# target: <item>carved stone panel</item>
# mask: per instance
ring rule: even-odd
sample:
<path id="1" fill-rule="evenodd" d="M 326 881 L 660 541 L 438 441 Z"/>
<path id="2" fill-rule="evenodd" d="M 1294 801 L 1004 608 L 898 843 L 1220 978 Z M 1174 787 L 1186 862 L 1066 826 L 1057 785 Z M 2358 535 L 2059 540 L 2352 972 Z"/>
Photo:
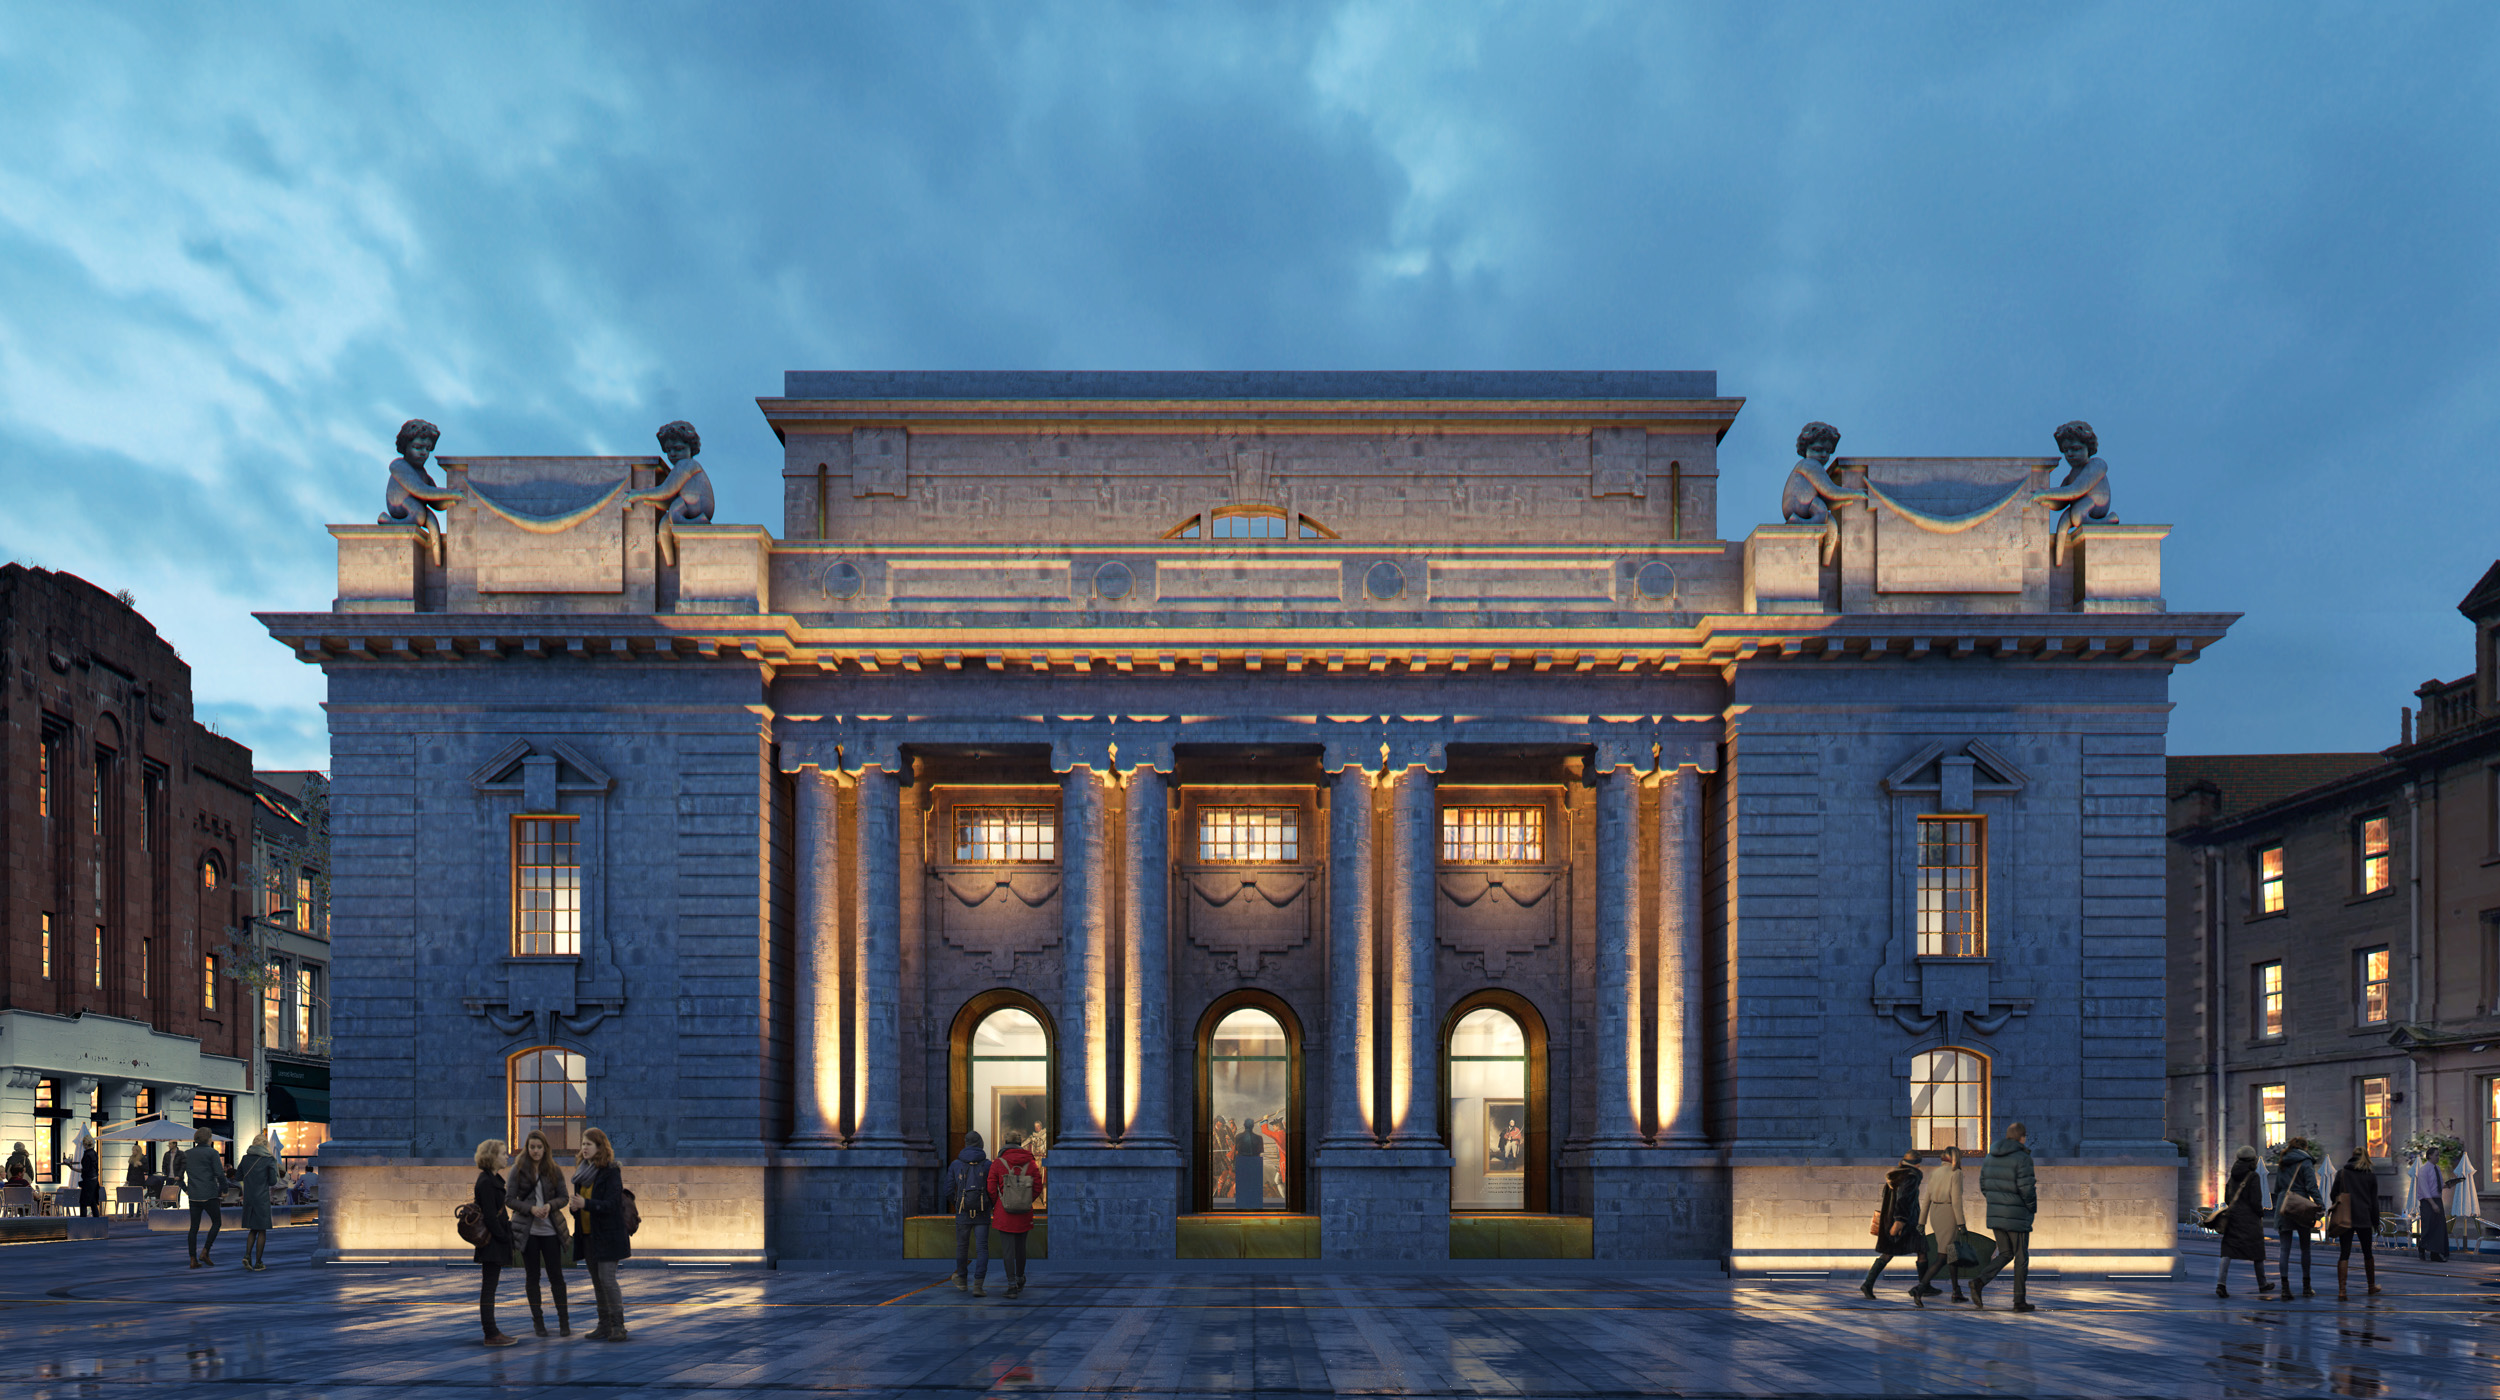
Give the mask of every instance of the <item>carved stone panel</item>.
<path id="1" fill-rule="evenodd" d="M 1481 958 L 1487 978 L 1503 978 L 1513 959 L 1525 959 L 1554 944 L 1562 929 L 1563 912 L 1569 905 L 1568 872 L 1562 868 L 1444 866 L 1437 875 L 1436 938 L 1444 946 L 1469 958 Z"/>
<path id="2" fill-rule="evenodd" d="M 1218 866 L 1183 868 L 1179 875 L 1184 929 L 1189 940 L 1204 951 L 1233 958 L 1243 979 L 1257 977 L 1265 959 L 1282 957 L 1310 943 L 1314 928 L 1314 877 L 1309 871 Z"/>
<path id="3" fill-rule="evenodd" d="M 941 942 L 976 961 L 984 978 L 1002 981 L 1041 970 L 1027 961 L 1058 947 L 1062 941 L 1061 874 L 1056 868 L 1010 867 L 931 867 L 928 915 Z"/>

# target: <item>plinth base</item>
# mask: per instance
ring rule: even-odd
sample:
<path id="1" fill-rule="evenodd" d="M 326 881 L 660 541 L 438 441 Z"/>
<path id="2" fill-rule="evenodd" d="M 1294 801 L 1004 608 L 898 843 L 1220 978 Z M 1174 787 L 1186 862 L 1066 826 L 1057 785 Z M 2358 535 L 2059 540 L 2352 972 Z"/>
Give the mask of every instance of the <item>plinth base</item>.
<path id="1" fill-rule="evenodd" d="M 1125 1260 L 1166 1257 L 1173 1251 L 1183 1169 L 1177 1149 L 1082 1148 L 1054 1145 L 1045 1162 L 1052 1254 L 1055 1260 Z"/>
<path id="2" fill-rule="evenodd" d="M 1591 1253 L 1597 1259 L 1725 1259 L 1729 1246 L 1731 1223 L 1729 1173 L 1724 1157 L 1717 1152 L 1640 1148 L 1566 1148 L 1559 1168 L 1563 1209 L 1591 1217 Z"/>
<path id="3" fill-rule="evenodd" d="M 1321 1150 L 1317 1159 L 1321 1258 L 1365 1260 L 1430 1260 L 1450 1257 L 1450 1155 L 1444 1148 Z"/>
<path id="4" fill-rule="evenodd" d="M 934 1167 L 927 1154 L 909 1149 L 792 1150 L 776 1153 L 766 1174 L 775 1257 L 787 1260 L 834 1259 L 896 1260 L 906 1256 L 905 1221 L 932 1198 Z"/>

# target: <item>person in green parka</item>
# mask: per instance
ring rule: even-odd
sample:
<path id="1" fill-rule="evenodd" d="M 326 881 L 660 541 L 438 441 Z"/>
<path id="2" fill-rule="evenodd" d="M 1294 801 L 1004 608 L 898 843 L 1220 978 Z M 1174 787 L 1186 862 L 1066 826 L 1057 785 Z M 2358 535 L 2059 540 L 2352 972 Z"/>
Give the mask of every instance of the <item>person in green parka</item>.
<path id="1" fill-rule="evenodd" d="M 2004 1138 L 1991 1149 L 1981 1174 L 1981 1188 L 1987 1203 L 1987 1224 L 1997 1240 L 1994 1257 L 1986 1269 L 1970 1282 L 1973 1305 L 1985 1308 L 1983 1290 L 2009 1262 L 2014 1266 L 2012 1311 L 2028 1313 L 2036 1310 L 2026 1299 L 2030 1235 L 2037 1209 L 2035 1174 L 2024 1123 L 2010 1124 Z"/>

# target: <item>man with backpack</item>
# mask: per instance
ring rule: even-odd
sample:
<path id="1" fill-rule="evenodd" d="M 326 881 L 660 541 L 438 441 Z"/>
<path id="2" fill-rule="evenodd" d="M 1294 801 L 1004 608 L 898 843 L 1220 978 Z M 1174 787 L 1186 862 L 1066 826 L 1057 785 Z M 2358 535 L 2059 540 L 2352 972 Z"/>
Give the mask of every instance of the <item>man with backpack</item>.
<path id="1" fill-rule="evenodd" d="M 951 1282 L 960 1291 L 967 1291 L 967 1265 L 970 1265 L 968 1290 L 972 1296 L 985 1296 L 983 1285 L 989 1260 L 990 1200 L 988 1184 L 990 1163 L 978 1131 L 967 1131 L 961 1152 L 949 1166 L 941 1188 L 941 1196 L 954 1220 L 957 1249 Z"/>
<path id="2" fill-rule="evenodd" d="M 1009 1133 L 1005 1149 L 990 1166 L 986 1181 L 989 1197 L 994 1203 L 989 1224 L 1000 1236 L 1008 1281 L 1004 1297 L 1019 1297 L 1025 1283 L 1027 1236 L 1032 1227 L 1036 1207 L 1046 1187 L 1044 1170 L 1023 1144 L 1022 1135 Z"/>

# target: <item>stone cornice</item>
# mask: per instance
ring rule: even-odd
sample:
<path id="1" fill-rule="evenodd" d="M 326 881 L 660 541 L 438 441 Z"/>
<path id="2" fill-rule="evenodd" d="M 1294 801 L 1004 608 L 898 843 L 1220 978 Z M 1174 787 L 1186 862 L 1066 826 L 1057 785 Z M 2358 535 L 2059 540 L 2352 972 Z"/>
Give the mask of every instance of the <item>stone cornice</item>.
<path id="1" fill-rule="evenodd" d="M 783 441 L 792 433 L 837 433 L 863 427 L 896 427 L 960 433 L 1030 433 L 1081 425 L 1089 432 L 1201 434 L 1231 430 L 1302 434 L 1356 432 L 1375 434 L 1417 431 L 1548 434 L 1604 426 L 1644 426 L 1666 432 L 1707 432 L 1722 437 L 1745 403 L 1741 398 L 1671 399 L 1149 399 L 954 398 L 818 399 L 759 397 L 755 402 Z"/>

